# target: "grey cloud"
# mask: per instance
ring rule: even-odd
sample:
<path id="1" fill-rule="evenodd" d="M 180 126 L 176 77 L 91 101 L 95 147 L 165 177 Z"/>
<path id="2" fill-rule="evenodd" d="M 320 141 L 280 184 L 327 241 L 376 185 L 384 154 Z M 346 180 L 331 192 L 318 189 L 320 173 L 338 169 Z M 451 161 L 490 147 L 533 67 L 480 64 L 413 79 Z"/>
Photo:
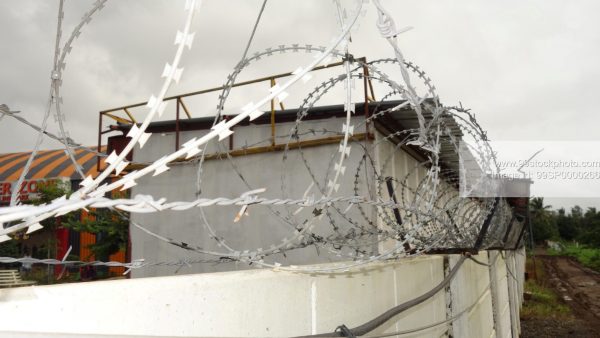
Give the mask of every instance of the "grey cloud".
<path id="1" fill-rule="evenodd" d="M 419 64 L 434 80 L 440 95 L 447 104 L 461 103 L 473 109 L 492 139 L 589 139 L 596 138 L 600 117 L 595 111 L 595 94 L 598 90 L 600 25 L 595 18 L 600 6 L 597 1 L 504 1 L 500 2 L 462 1 L 443 1 L 427 2 L 413 1 L 385 1 L 400 27 L 415 26 L 414 30 L 400 35 L 399 40 L 407 58 Z M 161 84 L 160 71 L 174 53 L 173 38 L 183 19 L 183 1 L 110 0 L 76 41 L 65 72 L 63 92 L 68 126 L 74 139 L 85 144 L 95 144 L 97 116 L 99 110 L 147 99 Z M 33 122 L 40 122 L 47 98 L 58 1 L 7 0 L 0 2 L 0 42 L 3 46 L 0 88 L 0 103 L 5 103 Z M 236 1 L 205 1 L 194 22 L 197 33 L 193 49 L 184 56 L 185 73 L 181 83 L 172 89 L 173 94 L 222 84 L 241 55 L 262 0 Z M 278 1 L 269 1 L 251 51 L 281 44 L 300 43 L 327 44 L 337 31 L 334 5 L 329 1 Z M 353 34 L 352 53 L 372 59 L 393 56 L 391 49 L 379 36 L 374 22 L 376 15 L 370 6 L 369 11 Z M 0 123 L 0 152 L 26 151 L 33 145 L 35 133 L 11 119 L 5 118 Z M 295 70 L 297 63 L 286 58 L 275 58 L 271 61 L 258 63 L 242 76 L 265 75 L 273 69 Z M 66 1 L 65 36 L 94 1 Z M 57 147 L 56 142 L 46 142 L 45 147 Z M 350 7 L 353 1 L 342 1 Z M 53 122 L 50 129 L 57 130 Z"/>

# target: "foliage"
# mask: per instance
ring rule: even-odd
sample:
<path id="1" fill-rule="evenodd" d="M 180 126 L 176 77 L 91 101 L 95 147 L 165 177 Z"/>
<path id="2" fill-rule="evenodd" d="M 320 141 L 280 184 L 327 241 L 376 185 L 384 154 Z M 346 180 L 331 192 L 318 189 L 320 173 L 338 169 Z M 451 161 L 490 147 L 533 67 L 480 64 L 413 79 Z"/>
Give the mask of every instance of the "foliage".
<path id="1" fill-rule="evenodd" d="M 107 260 L 109 256 L 125 248 L 128 241 L 128 221 L 113 211 L 105 209 L 97 210 L 92 209 L 88 212 L 86 217 L 82 217 L 82 212 L 73 212 L 63 216 L 62 215 L 60 224 L 64 227 L 72 229 L 78 232 L 87 232 L 96 234 L 96 243 L 90 245 L 89 247 L 96 259 L 103 260 Z M 39 197 L 31 202 L 34 204 L 40 204 L 47 203 L 55 199 L 69 194 L 70 190 L 68 184 L 58 180 L 55 184 L 40 185 L 38 188 Z M 53 229 L 58 223 L 51 219 L 44 222 L 43 225 Z M 80 257 L 86 260 L 87 257 Z"/>
<path id="2" fill-rule="evenodd" d="M 566 305 L 560 302 L 559 298 L 553 290 L 547 287 L 541 285 L 532 280 L 525 281 L 525 291 L 531 294 L 531 298 L 523 304 L 523 307 L 521 311 L 521 315 L 523 318 L 536 317 L 546 318 L 551 317 L 561 317 L 570 314 L 570 308 Z"/>
<path id="3" fill-rule="evenodd" d="M 545 318 L 568 319 L 572 317 L 571 309 L 561 301 L 558 295 L 546 284 L 548 280 L 545 275 L 545 271 L 543 265 L 538 263 L 535 270 L 538 279 L 530 279 L 525 282 L 524 289 L 526 293 L 532 295 L 523 304 L 521 311 L 521 318 Z M 527 258 L 527 271 L 533 271 L 532 258 Z"/>
<path id="4" fill-rule="evenodd" d="M 57 181 L 40 182 L 37 187 L 38 191 L 38 197 L 22 203 L 38 205 L 47 203 L 66 194 L 69 190 L 66 183 L 57 180 Z M 21 246 L 17 240 L 11 240 L 1 243 L 0 244 L 0 257 L 21 257 L 23 254 Z M 52 219 L 41 221 L 40 223 L 48 229 L 54 229 L 56 225 L 56 221 Z M 25 239 L 29 236 L 25 235 L 26 230 L 22 230 L 11 236 L 15 239 Z"/>
<path id="5" fill-rule="evenodd" d="M 581 207 L 577 206 L 573 207 L 568 214 L 563 208 L 554 211 L 550 210 L 551 207 L 544 204 L 543 198 L 532 198 L 530 202 L 530 207 L 531 223 L 533 231 L 533 237 L 537 243 L 541 243 L 546 240 L 550 239 L 563 242 L 564 249 L 559 252 L 551 249 L 548 251 L 552 254 L 568 255 L 574 257 L 584 265 L 595 270 L 600 271 L 600 212 L 595 207 L 591 207 L 584 211 Z"/>
<path id="6" fill-rule="evenodd" d="M 575 240 L 592 248 L 600 248 L 600 212 L 592 206 L 585 211 L 579 206 L 572 207 L 568 214 L 563 208 L 554 211 L 550 210 L 551 206 L 545 205 L 542 197 L 536 197 L 531 199 L 530 206 L 531 223 L 533 231 L 533 237 L 537 243 L 541 243 L 548 239 L 557 240 L 571 241 Z"/>
<path id="7" fill-rule="evenodd" d="M 549 239 L 558 239 L 559 235 L 559 230 L 555 213 L 549 210 L 552 206 L 545 205 L 542 197 L 533 197 L 530 202 L 531 224 L 533 231 L 533 237 L 536 243 L 541 243 Z"/>
<path id="8" fill-rule="evenodd" d="M 69 195 L 70 191 L 70 187 L 68 183 L 58 180 L 54 181 L 50 181 L 45 184 L 41 183 L 38 186 L 38 197 L 26 202 L 36 205 L 44 204 L 49 203 L 54 200 L 63 196 Z M 59 224 L 54 218 L 50 218 L 39 222 L 48 229 L 55 229 Z"/>
<path id="9" fill-rule="evenodd" d="M 600 248 L 600 213 L 594 208 L 588 208 L 584 215 L 580 226 L 579 233 L 577 240 L 581 242 L 589 245 L 593 247 Z"/>
<path id="10" fill-rule="evenodd" d="M 600 248 L 595 248 L 586 246 L 582 246 L 576 243 L 564 243 L 564 249 L 560 251 L 553 250 L 549 250 L 549 253 L 555 255 L 565 255 L 570 256 L 575 258 L 584 265 L 590 268 L 595 270 L 600 271 Z"/>
<path id="11" fill-rule="evenodd" d="M 2 243 L 0 243 L 0 257 L 17 257 L 20 255 L 19 248 L 16 241 L 6 241 Z"/>
<path id="12" fill-rule="evenodd" d="M 38 198 L 31 200 L 31 204 L 38 205 L 48 203 L 52 201 L 65 195 L 70 195 L 70 186 L 68 182 L 57 180 L 47 182 L 47 184 L 39 183 L 37 188 L 38 192 Z"/>
<path id="13" fill-rule="evenodd" d="M 69 217 L 67 221 L 62 224 L 78 232 L 87 232 L 96 234 L 96 243 L 89 246 L 96 259 L 101 260 L 107 260 L 110 255 L 116 253 L 121 249 L 125 249 L 128 239 L 128 221 L 114 212 L 107 209 L 93 210 L 88 213 L 87 217 Z"/>
<path id="14" fill-rule="evenodd" d="M 577 236 L 578 230 L 578 226 L 573 222 L 569 218 L 566 213 L 564 208 L 559 208 L 558 213 L 556 221 L 558 229 L 559 236 L 563 239 L 568 240 L 573 240 Z"/>

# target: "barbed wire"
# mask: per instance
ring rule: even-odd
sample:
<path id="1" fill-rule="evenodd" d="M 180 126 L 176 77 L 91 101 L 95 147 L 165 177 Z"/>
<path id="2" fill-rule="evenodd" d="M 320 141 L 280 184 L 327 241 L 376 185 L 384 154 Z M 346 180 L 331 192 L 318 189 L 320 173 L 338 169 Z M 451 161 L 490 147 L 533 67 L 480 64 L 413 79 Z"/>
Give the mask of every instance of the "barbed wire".
<path id="1" fill-rule="evenodd" d="M 11 226 L 0 230 L 0 235 L 20 231 L 43 220 L 87 208 L 105 208 L 134 214 L 199 210 L 199 222 L 220 250 L 212 250 L 158 233 L 130 218 L 130 224 L 156 239 L 186 250 L 213 257 L 196 263 L 238 262 L 261 267 L 309 273 L 324 273 L 345 271 L 378 261 L 416 255 L 437 247 L 472 248 L 477 241 L 485 224 L 490 223 L 490 229 L 482 244 L 483 248 L 501 245 L 511 219 L 512 210 L 506 201 L 461 198 L 456 189 L 463 163 L 451 167 L 442 157 L 442 148 L 458 157 L 460 143 L 467 137 L 473 140 L 472 150 L 484 171 L 495 171 L 495 154 L 487 143 L 487 136 L 470 111 L 462 107 L 448 107 L 441 104 L 432 81 L 418 66 L 405 60 L 395 37 L 406 30 L 396 28 L 394 21 L 378 0 L 373 2 L 378 14 L 377 28 L 393 49 L 395 57 L 367 62 L 349 54 L 350 35 L 363 11 L 363 1 L 358 0 L 350 16 L 339 2 L 335 2 L 341 32 L 327 47 L 304 44 L 279 45 L 248 55 L 248 46 L 218 96 L 217 111 L 211 130 L 200 138 L 192 138 L 176 151 L 144 164 L 142 169 L 124 172 L 129 163 L 126 159 L 137 144 L 142 148 L 151 136 L 146 130 L 153 119 L 163 113 L 167 101 L 162 101 L 173 82 L 178 82 L 184 69 L 178 66 L 185 48 L 191 48 L 194 37 L 190 27 L 199 3 L 186 0 L 186 14 L 183 32 L 177 32 L 175 42 L 177 46 L 172 62 L 166 64 L 162 75 L 165 79 L 159 93 L 148 100 L 148 113 L 141 124 L 133 124 L 127 135 L 130 139 L 122 152 L 109 154 L 105 161 L 109 166 L 96 177 L 85 177 L 79 190 L 43 205 L 14 205 L 0 209 L 0 222 Z M 310 81 L 310 71 L 320 64 L 328 64 L 332 58 L 342 58 L 343 73 L 318 84 L 304 98 L 287 135 L 271 137 L 285 140 L 281 154 L 280 197 L 270 198 L 259 197 L 265 188 L 252 186 L 229 150 L 224 150 L 219 142 L 234 133 L 232 127 L 245 120 L 251 121 L 265 113 L 257 109 L 271 100 L 284 101 L 289 88 L 300 80 Z M 301 51 L 314 55 L 314 61 L 294 71 L 290 79 L 281 85 L 276 85 L 258 103 L 248 102 L 237 115 L 224 120 L 221 115 L 237 77 L 258 60 Z M 287 227 L 290 234 L 265 248 L 237 249 L 221 234 L 222 224 L 211 224 L 204 208 L 227 207 L 241 207 L 232 217 L 233 223 L 252 208 L 267 208 L 271 215 Z M 106 198 L 105 194 L 116 189 L 129 190 L 144 176 L 164 174 L 172 166 L 196 166 L 196 199 L 189 201 L 175 201 L 139 194 L 131 198 Z M 204 162 L 209 142 L 216 142 L 218 151 L 247 189 L 237 197 L 200 197 Z M 339 117 L 341 128 L 334 130 L 306 127 L 306 120 L 320 100 L 338 85 L 344 85 L 343 117 Z M 309 246 L 325 250 L 334 257 L 349 259 L 351 262 L 336 262 L 329 266 L 286 266 L 282 263 L 265 259 Z M 375 109 L 357 122 L 353 91 L 356 79 L 380 83 L 391 91 L 375 103 Z M 311 156 L 299 141 L 320 132 L 338 137 L 328 150 L 324 166 L 316 167 Z M 292 196 L 289 175 L 287 167 L 305 167 L 310 178 L 302 196 Z M 416 120 L 417 125 L 385 133 L 373 130 L 372 125 L 384 125 L 396 113 Z M 52 97 L 59 98 L 60 76 L 66 56 L 77 33 L 72 35 L 55 61 Z M 61 121 L 60 99 L 55 102 L 61 135 L 48 135 L 63 142 L 67 151 L 75 145 L 67 136 Z M 390 64 L 401 71 L 399 83 L 379 67 Z M 106 1 L 99 0 L 76 28 L 77 32 Z M 417 147 L 421 157 L 409 164 L 404 149 Z M 406 169 L 395 169 L 396 156 L 404 156 Z M 248 43 L 249 47 L 265 6 L 264 1 Z M 418 81 L 424 86 L 424 94 L 420 97 L 414 85 Z M 348 184 L 352 193 L 340 193 L 341 184 Z M 45 125 L 37 127 L 23 119 L 25 123 L 45 134 Z M 242 150 L 263 143 L 266 139 L 243 146 Z M 358 130 L 366 132 L 363 138 L 354 136 Z M 107 183 L 106 178 L 114 174 L 118 177 Z M 18 118 L 7 110 L 0 117 L 7 115 Z M 59 9 L 59 34 L 62 13 Z M 292 162 L 291 153 L 299 156 Z"/>
<path id="2" fill-rule="evenodd" d="M 24 118 L 15 114 L 19 112 L 16 112 L 9 111 L 9 109 L 6 105 L 2 105 L 7 108 L 0 107 L 0 119 L 5 116 L 9 116 L 43 134 L 48 137 L 61 143 L 64 145 L 65 143 L 64 139 L 60 136 L 44 130 L 40 127 Z M 96 154 L 97 156 L 106 157 L 105 153 L 95 149 L 85 146 L 80 143 L 75 141 L 69 137 L 67 137 L 67 142 L 68 146 L 72 149 L 79 149 L 83 150 L 87 152 Z"/>
<path id="3" fill-rule="evenodd" d="M 85 177 L 81 167 L 75 158 L 70 145 L 70 140 L 65 131 L 63 124 L 65 117 L 61 110 L 62 99 L 60 95 L 60 88 L 62 84 L 62 72 L 66 66 L 65 60 L 67 56 L 72 49 L 72 43 L 81 33 L 82 27 L 90 22 L 94 13 L 95 13 L 103 8 L 107 0 L 97 0 L 89 11 L 85 13 L 78 25 L 76 25 L 67 41 L 61 51 L 60 46 L 60 42 L 62 34 L 62 24 L 64 16 L 63 6 L 65 0 L 60 0 L 59 3 L 56 36 L 55 41 L 53 66 L 51 72 L 51 77 L 50 91 L 45 113 L 43 119 L 42 124 L 39 128 L 37 139 L 32 151 L 17 181 L 17 187 L 21 186 L 27 175 L 42 143 L 47 128 L 48 120 L 53 104 L 55 107 L 56 119 L 59 124 L 60 137 L 65 148 L 67 155 L 71 161 L 77 173 L 83 178 Z M 11 195 L 10 206 L 15 205 L 18 201 L 19 196 L 18 189 L 14 189 Z"/>

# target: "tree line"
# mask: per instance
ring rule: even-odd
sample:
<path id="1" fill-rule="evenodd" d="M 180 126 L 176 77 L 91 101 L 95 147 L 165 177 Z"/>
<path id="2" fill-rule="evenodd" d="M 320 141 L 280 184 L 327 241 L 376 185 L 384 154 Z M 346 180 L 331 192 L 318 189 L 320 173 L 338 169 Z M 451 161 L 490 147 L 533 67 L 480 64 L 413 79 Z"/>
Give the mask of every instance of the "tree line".
<path id="1" fill-rule="evenodd" d="M 572 207 L 568 212 L 563 207 L 552 211 L 552 206 L 544 204 L 544 197 L 535 197 L 530 199 L 530 214 L 533 240 L 537 245 L 547 240 L 556 240 L 575 241 L 588 246 L 600 248 L 600 212 L 594 207 L 589 207 L 585 211 L 579 206 Z"/>

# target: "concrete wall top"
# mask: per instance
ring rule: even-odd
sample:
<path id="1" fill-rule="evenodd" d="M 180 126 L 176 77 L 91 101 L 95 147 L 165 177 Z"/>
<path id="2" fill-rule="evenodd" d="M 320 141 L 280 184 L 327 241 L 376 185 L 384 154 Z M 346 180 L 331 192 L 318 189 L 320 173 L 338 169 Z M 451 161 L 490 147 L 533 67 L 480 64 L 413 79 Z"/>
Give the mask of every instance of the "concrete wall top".
<path id="1" fill-rule="evenodd" d="M 267 270 L 256 270 L 70 284 L 50 286 L 39 286 L 0 290 L 0 316 L 2 320 L 0 335 L 9 336 L 13 333 L 91 334 L 190 337 L 196 336 L 253 337 L 280 337 L 333 331 L 338 325 L 357 326 L 393 307 L 431 289 L 443 279 L 443 258 L 439 256 L 428 256 L 387 263 L 372 264 L 357 272 L 332 275 L 309 275 Z M 419 327 L 445 318 L 445 302 L 443 292 L 424 303 L 409 310 L 377 329 L 374 333 L 393 332 L 399 329 Z M 433 334 L 439 336 L 446 328 L 439 328 Z"/>

